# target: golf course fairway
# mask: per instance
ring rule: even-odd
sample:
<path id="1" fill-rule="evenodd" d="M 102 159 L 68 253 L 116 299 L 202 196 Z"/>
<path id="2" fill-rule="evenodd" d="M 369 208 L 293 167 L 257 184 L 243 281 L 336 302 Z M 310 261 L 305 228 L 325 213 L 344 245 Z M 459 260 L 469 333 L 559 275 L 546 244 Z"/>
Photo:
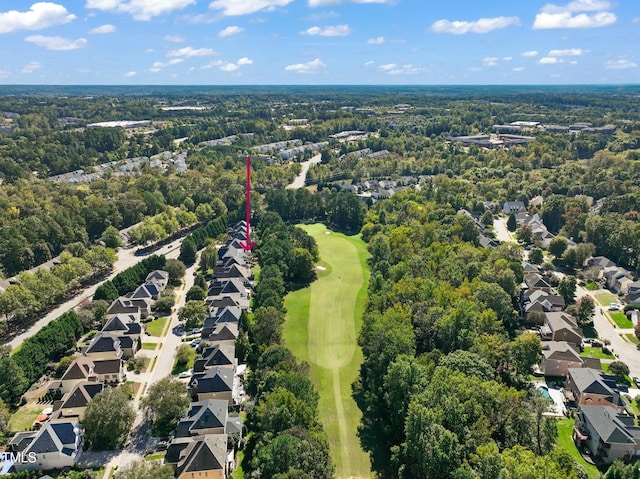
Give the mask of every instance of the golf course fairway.
<path id="1" fill-rule="evenodd" d="M 306 361 L 310 364 L 310 376 L 320 395 L 319 406 L 320 419 L 328 436 L 332 458 L 336 467 L 336 478 L 370 478 L 370 463 L 368 455 L 361 449 L 357 429 L 362 415 L 351 395 L 351 385 L 357 377 L 362 359 L 362 353 L 357 343 L 367 291 L 367 284 L 369 273 L 366 261 L 368 254 L 365 244 L 359 236 L 349 236 L 331 231 L 321 224 L 299 226 L 318 241 L 320 260 L 317 270 L 317 279 L 308 287 L 288 294 L 285 299 L 287 314 L 284 330 L 285 343 L 299 359 Z"/>

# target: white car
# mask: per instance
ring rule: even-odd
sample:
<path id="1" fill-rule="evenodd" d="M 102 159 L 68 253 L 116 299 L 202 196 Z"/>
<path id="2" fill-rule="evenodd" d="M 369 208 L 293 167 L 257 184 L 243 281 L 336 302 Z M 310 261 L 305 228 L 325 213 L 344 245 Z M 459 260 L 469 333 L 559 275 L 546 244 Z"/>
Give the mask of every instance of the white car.
<path id="1" fill-rule="evenodd" d="M 620 305 L 618 303 L 614 302 L 613 302 L 609 304 L 608 309 L 610 311 L 617 311 L 620 309 Z"/>
<path id="2" fill-rule="evenodd" d="M 184 371 L 180 373 L 179 372 L 178 378 L 182 379 L 189 378 L 190 378 L 192 374 L 190 370 L 186 371 Z"/>

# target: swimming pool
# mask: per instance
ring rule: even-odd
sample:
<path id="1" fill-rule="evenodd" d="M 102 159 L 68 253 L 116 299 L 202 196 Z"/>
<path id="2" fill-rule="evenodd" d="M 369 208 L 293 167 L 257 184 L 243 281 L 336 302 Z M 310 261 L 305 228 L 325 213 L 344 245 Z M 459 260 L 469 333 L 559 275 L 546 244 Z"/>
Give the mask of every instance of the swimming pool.
<path id="1" fill-rule="evenodd" d="M 552 399 L 549 392 L 547 387 L 545 386 L 538 386 L 538 389 L 543 397 L 547 399 Z"/>

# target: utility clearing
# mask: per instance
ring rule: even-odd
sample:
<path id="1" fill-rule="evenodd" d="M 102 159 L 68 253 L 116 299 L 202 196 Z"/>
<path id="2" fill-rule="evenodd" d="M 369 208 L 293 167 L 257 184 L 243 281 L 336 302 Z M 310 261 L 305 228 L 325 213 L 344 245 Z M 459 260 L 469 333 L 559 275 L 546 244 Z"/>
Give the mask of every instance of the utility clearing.
<path id="1" fill-rule="evenodd" d="M 320 265 L 316 268 L 317 278 L 309 287 L 288 294 L 285 300 L 287 318 L 284 327 L 285 343 L 299 359 L 306 361 L 310 364 L 310 376 L 318 390 L 320 397 L 319 405 L 320 419 L 328 436 L 332 458 L 336 466 L 336 477 L 344 479 L 351 478 L 368 478 L 371 474 L 369 457 L 360 446 L 357 430 L 361 417 L 361 413 L 351 395 L 351 385 L 357 377 L 362 359 L 362 353 L 357 343 L 367 291 L 369 271 L 366 261 L 368 254 L 365 244 L 359 236 L 349 236 L 329 231 L 321 224 L 299 226 L 316 239 L 320 256 Z"/>

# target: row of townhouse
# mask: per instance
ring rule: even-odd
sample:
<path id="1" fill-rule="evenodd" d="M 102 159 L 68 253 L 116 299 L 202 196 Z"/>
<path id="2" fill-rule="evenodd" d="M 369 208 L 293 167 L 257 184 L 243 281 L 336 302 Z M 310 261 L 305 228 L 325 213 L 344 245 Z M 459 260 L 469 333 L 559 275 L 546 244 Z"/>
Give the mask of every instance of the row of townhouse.
<path id="1" fill-rule="evenodd" d="M 248 311 L 253 282 L 250 266 L 250 257 L 241 245 L 241 241 L 246 241 L 246 224 L 243 220 L 231 230 L 229 241 L 218 252 L 218 264 L 215 268 L 206 299 L 207 313 L 201 332 L 201 355 L 196 359 L 188 386 L 189 393 L 193 401 L 186 415 L 178 424 L 174 435 L 168 447 L 164 462 L 173 466 L 175 477 L 179 479 L 203 477 L 221 479 L 229 477 L 234 469 L 237 450 L 243 439 L 243 423 L 239 416 L 230 414 L 230 410 L 235 410 L 245 399 L 243 383 L 246 366 L 238 364 L 235 352 L 235 342 L 239 334 L 239 323 L 243 311 Z"/>
<path id="2" fill-rule="evenodd" d="M 126 381 L 126 360 L 134 357 L 140 346 L 145 331 L 139 320 L 146 317 L 153 303 L 168 283 L 168 272 L 157 270 L 147 276 L 144 284 L 128 295 L 115 300 L 106 311 L 103 328 L 72 362 L 59 380 L 49 384 L 49 391 L 55 399 L 50 412 L 37 423 L 41 428 L 33 431 L 18 432 L 7 445 L 7 451 L 13 454 L 11 464 L 5 464 L 6 470 L 52 470 L 73 467 L 82 454 L 83 442 L 81 423 L 88 405 L 93 398 L 105 388 L 118 386 Z"/>

